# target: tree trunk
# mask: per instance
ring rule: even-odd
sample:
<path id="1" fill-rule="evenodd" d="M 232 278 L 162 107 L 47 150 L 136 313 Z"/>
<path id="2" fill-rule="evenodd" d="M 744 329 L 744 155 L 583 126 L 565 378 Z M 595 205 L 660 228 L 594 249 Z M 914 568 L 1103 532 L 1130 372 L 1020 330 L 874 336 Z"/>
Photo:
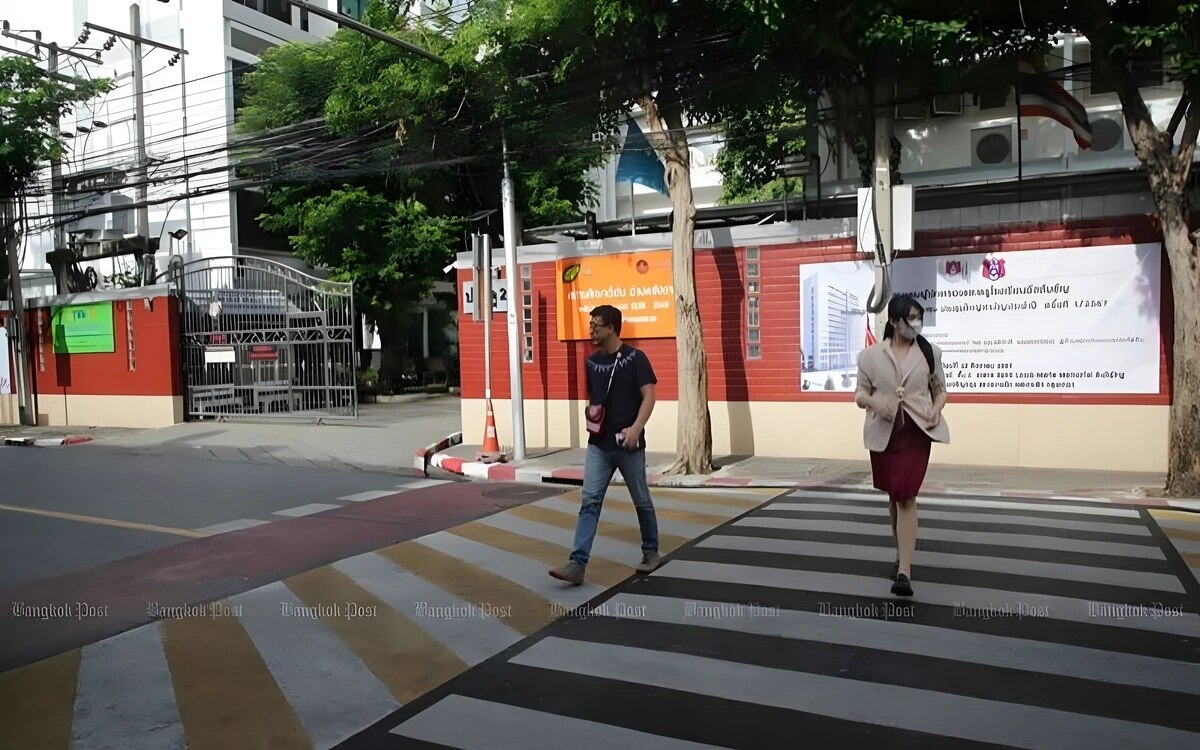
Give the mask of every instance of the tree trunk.
<path id="1" fill-rule="evenodd" d="M 673 107 L 669 113 L 662 110 L 654 96 L 642 96 L 638 101 L 647 114 L 649 127 L 648 140 L 666 160 L 668 185 L 673 207 L 672 246 L 672 280 L 676 307 L 678 383 L 677 459 L 667 470 L 666 474 L 710 474 L 712 470 L 711 422 L 708 406 L 707 361 L 695 288 L 694 253 L 695 209 L 690 172 L 690 157 L 687 138 L 682 126 L 682 113 Z"/>
<path id="2" fill-rule="evenodd" d="M 1113 48 L 1110 8 L 1103 0 L 1092 0 L 1082 8 L 1079 18 L 1086 24 L 1082 30 L 1092 44 L 1092 63 L 1110 77 L 1120 100 L 1134 150 L 1146 172 L 1148 184 L 1158 211 L 1172 283 L 1174 316 L 1171 368 L 1172 379 L 1169 433 L 1167 494 L 1177 497 L 1200 497 L 1200 248 L 1200 232 L 1194 235 L 1188 229 L 1189 208 L 1188 185 L 1200 127 L 1196 104 L 1200 94 L 1194 85 L 1185 83 L 1186 90 L 1166 130 L 1157 128 L 1135 79 L 1126 52 Z M 1179 124 L 1184 125 L 1177 153 L 1173 142 Z"/>
<path id="3" fill-rule="evenodd" d="M 1184 201 L 1178 196 L 1165 196 L 1161 199 L 1156 194 L 1163 230 L 1164 243 L 1170 267 L 1174 305 L 1174 330 L 1172 380 L 1172 398 L 1169 421 L 1168 494 L 1177 497 L 1200 497 L 1200 266 L 1196 235 L 1189 234 Z"/>

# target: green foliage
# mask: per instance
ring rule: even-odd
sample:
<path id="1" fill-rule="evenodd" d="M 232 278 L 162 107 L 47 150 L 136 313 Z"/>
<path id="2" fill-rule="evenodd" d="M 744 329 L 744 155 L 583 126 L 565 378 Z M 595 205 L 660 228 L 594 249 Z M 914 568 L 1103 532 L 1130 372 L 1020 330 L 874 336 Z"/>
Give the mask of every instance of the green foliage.
<path id="1" fill-rule="evenodd" d="M 441 268 L 451 260 L 464 230 L 461 223 L 451 218 L 431 216 L 425 205 L 413 199 L 390 199 L 368 188 L 344 185 L 323 194 L 300 199 L 294 194 L 283 191 L 271 199 L 278 212 L 261 217 L 262 225 L 270 231 L 285 233 L 298 257 L 311 265 L 327 268 L 333 280 L 354 281 L 356 302 L 361 311 L 376 319 L 396 309 L 417 303 L 427 295 L 434 279 L 441 275 Z"/>
<path id="2" fill-rule="evenodd" d="M 33 183 L 48 161 L 61 158 L 65 151 L 63 140 L 54 136 L 52 130 L 66 114 L 70 113 L 75 105 L 112 89 L 112 82 L 106 79 L 77 79 L 71 84 L 47 77 L 32 60 L 14 56 L 0 58 L 0 199 L 20 194 Z"/>

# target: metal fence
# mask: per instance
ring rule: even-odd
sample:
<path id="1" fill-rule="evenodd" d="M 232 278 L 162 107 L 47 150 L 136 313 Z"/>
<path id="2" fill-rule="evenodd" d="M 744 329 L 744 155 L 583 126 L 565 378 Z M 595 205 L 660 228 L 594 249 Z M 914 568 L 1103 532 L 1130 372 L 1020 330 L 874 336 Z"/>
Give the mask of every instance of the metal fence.
<path id="1" fill-rule="evenodd" d="M 267 259 L 239 256 L 173 264 L 166 275 L 180 302 L 185 411 L 188 418 L 357 419 L 357 379 L 355 353 L 353 289 L 350 283 L 324 281 Z"/>

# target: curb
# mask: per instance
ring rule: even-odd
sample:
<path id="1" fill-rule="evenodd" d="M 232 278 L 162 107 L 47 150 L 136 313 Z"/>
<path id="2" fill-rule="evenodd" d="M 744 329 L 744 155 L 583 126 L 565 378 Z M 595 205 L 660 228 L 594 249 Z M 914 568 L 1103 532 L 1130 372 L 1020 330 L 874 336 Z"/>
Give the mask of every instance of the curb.
<path id="1" fill-rule="evenodd" d="M 453 446 L 461 444 L 463 436 L 461 431 L 452 434 L 435 443 L 429 445 L 417 451 L 415 456 L 413 474 L 418 477 L 427 478 L 431 459 L 435 458 L 442 452 Z"/>
<path id="2" fill-rule="evenodd" d="M 42 447 L 48 447 L 69 446 L 93 442 L 93 438 L 88 436 L 67 436 L 60 438 L 11 437 L 3 437 L 3 444 L 7 446 Z"/>
<path id="3" fill-rule="evenodd" d="M 427 455 L 428 448 L 418 452 L 418 459 L 422 464 L 477 481 L 499 482 L 542 483 L 578 486 L 583 483 L 583 470 L 578 468 L 548 469 L 524 468 L 510 465 L 475 462 L 437 452 Z M 1066 501 L 1119 504 L 1200 512 L 1200 499 L 1178 499 L 1135 496 L 1131 494 L 1080 496 L 1037 490 L 1004 490 L 931 486 L 926 487 L 927 495 L 993 497 L 1013 500 Z M 651 474 L 647 478 L 649 486 L 684 488 L 760 488 L 875 492 L 870 483 L 847 484 L 807 480 L 792 481 L 780 480 L 764 480 L 748 477 L 683 476 Z M 612 485 L 625 484 L 618 470 L 613 477 Z M 460 443 L 462 433 L 455 433 Z"/>

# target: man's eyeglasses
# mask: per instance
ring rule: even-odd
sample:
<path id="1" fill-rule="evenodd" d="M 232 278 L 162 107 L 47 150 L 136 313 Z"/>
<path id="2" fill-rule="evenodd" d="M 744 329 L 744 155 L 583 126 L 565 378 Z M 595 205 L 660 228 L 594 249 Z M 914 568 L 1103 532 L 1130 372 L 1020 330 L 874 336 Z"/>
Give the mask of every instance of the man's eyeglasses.
<path id="1" fill-rule="evenodd" d="M 589 327 L 590 330 L 597 330 L 603 328 L 608 327 L 607 324 L 602 323 L 590 322 Z"/>

